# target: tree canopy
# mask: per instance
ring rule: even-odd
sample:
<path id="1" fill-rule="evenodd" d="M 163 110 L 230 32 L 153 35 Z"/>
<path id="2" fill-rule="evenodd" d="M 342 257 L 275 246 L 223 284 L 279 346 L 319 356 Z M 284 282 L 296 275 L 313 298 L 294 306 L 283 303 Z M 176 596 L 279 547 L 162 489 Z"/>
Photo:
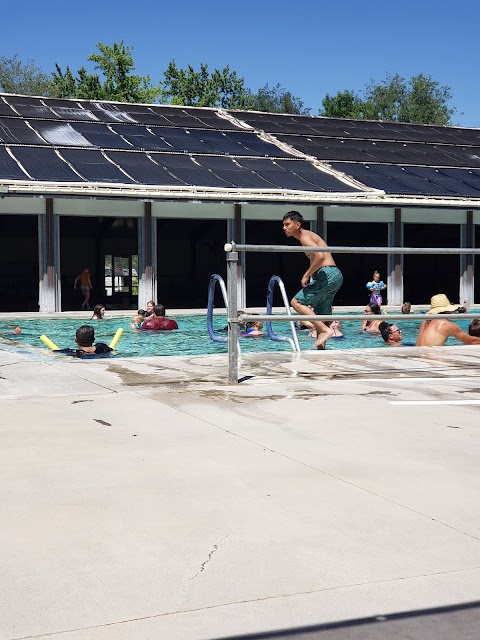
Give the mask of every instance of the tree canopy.
<path id="1" fill-rule="evenodd" d="M 259 89 L 257 93 L 249 93 L 245 101 L 245 108 L 253 110 L 275 113 L 302 114 L 309 114 L 310 109 L 305 107 L 304 102 L 283 87 L 278 83 L 271 88 L 268 83 Z"/>
<path id="2" fill-rule="evenodd" d="M 162 84 L 162 97 L 171 104 L 176 105 L 229 108 L 242 108 L 246 95 L 244 85 L 244 79 L 240 77 L 227 66 L 223 70 L 216 69 L 210 74 L 207 64 L 202 63 L 197 71 L 190 65 L 185 69 L 178 68 L 174 60 L 171 60 L 164 74 L 164 80 Z"/>
<path id="3" fill-rule="evenodd" d="M 135 66 L 133 59 L 131 47 L 126 47 L 122 41 L 111 45 L 97 42 L 98 53 L 92 53 L 87 60 L 95 63 L 95 69 L 102 74 L 90 74 L 84 66 L 79 69 L 75 78 L 68 65 L 64 72 L 58 64 L 52 74 L 52 93 L 55 97 L 104 100 L 127 102 L 153 103 L 161 93 L 160 86 L 152 86 L 150 76 L 140 76 L 133 73 Z"/>
<path id="4" fill-rule="evenodd" d="M 198 70 L 191 65 L 180 69 L 172 58 L 163 74 L 163 80 L 156 85 L 151 83 L 150 76 L 136 75 L 132 51 L 123 41 L 111 45 L 100 42 L 96 44 L 97 50 L 88 57 L 88 61 L 94 63 L 95 73 L 90 73 L 84 65 L 74 74 L 67 64 L 64 71 L 58 62 L 50 76 L 36 66 L 32 59 L 23 64 L 16 53 L 12 58 L 0 57 L 0 90 L 9 93 L 124 102 L 154 103 L 159 100 L 167 104 L 232 109 L 246 109 L 276 113 L 309 114 L 310 110 L 301 99 L 278 83 L 272 86 L 267 83 L 255 93 L 245 86 L 245 79 L 227 66 L 210 72 L 206 63 L 201 63 Z M 398 74 L 390 75 L 380 82 L 371 80 L 360 93 L 350 90 L 339 91 L 336 95 L 326 94 L 322 101 L 321 115 L 328 117 L 379 120 L 445 125 L 450 124 L 455 109 L 449 106 L 452 95 L 451 88 L 436 81 L 430 76 L 421 73 L 407 80 Z"/>
<path id="5" fill-rule="evenodd" d="M 352 118 L 446 125 L 451 123 L 451 117 L 455 112 L 455 108 L 450 108 L 448 104 L 452 97 L 451 88 L 447 85 L 442 86 L 431 77 L 420 73 L 407 80 L 398 74 L 393 75 L 387 75 L 386 79 L 380 82 L 371 81 L 366 86 L 361 96 L 351 91 L 338 92 L 335 96 L 326 95 L 322 102 L 323 109 L 320 110 L 320 115 L 341 118 Z"/>
<path id="6" fill-rule="evenodd" d="M 36 66 L 33 60 L 28 60 L 25 63 L 20 60 L 17 53 L 12 58 L 0 57 L 0 90 L 6 93 L 15 93 L 39 96 L 46 96 L 50 95 L 51 87 L 51 81 L 49 76 Z"/>

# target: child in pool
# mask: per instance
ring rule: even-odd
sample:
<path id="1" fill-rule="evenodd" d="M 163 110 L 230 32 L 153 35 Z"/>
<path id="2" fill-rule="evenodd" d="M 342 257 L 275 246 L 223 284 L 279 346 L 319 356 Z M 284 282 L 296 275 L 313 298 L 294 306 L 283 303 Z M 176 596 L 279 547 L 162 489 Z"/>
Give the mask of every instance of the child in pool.
<path id="1" fill-rule="evenodd" d="M 345 339 L 342 329 L 342 324 L 339 320 L 334 320 L 329 323 L 325 323 L 335 332 L 329 339 Z M 317 337 L 315 329 L 309 333 L 309 337 L 315 338 Z"/>
<path id="2" fill-rule="evenodd" d="M 133 317 L 132 322 L 130 325 L 131 330 L 132 329 L 140 329 L 145 319 L 145 315 L 138 314 Z"/>
<path id="3" fill-rule="evenodd" d="M 259 337 L 264 335 L 264 331 L 262 330 L 263 324 L 261 321 L 252 321 L 247 323 L 245 332 L 242 335 L 242 337 Z"/>
<path id="4" fill-rule="evenodd" d="M 366 288 L 371 292 L 370 301 L 372 303 L 374 303 L 380 306 L 382 303 L 382 296 L 380 292 L 386 288 L 386 286 L 382 280 L 380 280 L 380 274 L 378 271 L 374 271 L 372 278 L 372 281 L 366 284 Z"/>

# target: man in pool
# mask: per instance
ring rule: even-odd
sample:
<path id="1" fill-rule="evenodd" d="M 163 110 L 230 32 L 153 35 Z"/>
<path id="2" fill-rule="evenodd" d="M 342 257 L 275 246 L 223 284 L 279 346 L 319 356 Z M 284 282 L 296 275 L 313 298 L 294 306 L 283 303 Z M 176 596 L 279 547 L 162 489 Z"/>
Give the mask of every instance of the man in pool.
<path id="1" fill-rule="evenodd" d="M 388 346 L 403 346 L 402 343 L 403 338 L 402 331 L 397 325 L 393 324 L 384 321 L 379 324 L 379 329 L 383 339 Z"/>
<path id="2" fill-rule="evenodd" d="M 76 330 L 75 341 L 79 347 L 79 351 L 86 354 L 104 354 L 109 353 L 113 350 L 109 346 L 104 343 L 99 342 L 94 345 L 93 344 L 95 340 L 94 330 L 93 326 L 87 325 L 83 325 Z"/>
<path id="3" fill-rule="evenodd" d="M 158 304 L 153 306 L 153 315 L 145 320 L 141 327 L 141 330 L 158 330 L 165 331 L 179 329 L 176 320 L 165 318 L 165 308 L 163 304 Z"/>
<path id="4" fill-rule="evenodd" d="M 291 301 L 292 306 L 300 315 L 311 315 L 311 307 L 316 315 L 331 315 L 333 299 L 343 282 L 343 277 L 330 252 L 311 252 L 305 251 L 311 263 L 301 278 L 302 289 Z M 293 237 L 299 241 L 302 246 L 311 247 L 316 246 L 320 247 L 328 245 L 318 234 L 303 228 L 304 220 L 302 215 L 296 211 L 289 211 L 283 218 L 283 229 L 287 237 Z M 315 328 L 317 337 L 313 347 L 324 350 L 326 340 L 335 334 L 329 323 L 318 321 L 311 321 Z"/>
<path id="5" fill-rule="evenodd" d="M 415 346 L 443 346 L 450 336 L 465 344 L 480 344 L 480 337 L 474 336 L 464 332 L 455 322 L 446 318 L 444 319 L 437 319 L 427 320 L 422 323 L 420 327 Z M 441 314 L 450 314 L 458 311 L 463 306 L 459 304 L 451 304 L 449 300 L 445 294 L 437 294 L 431 298 L 431 309 L 427 311 L 427 315 L 436 313 Z"/>

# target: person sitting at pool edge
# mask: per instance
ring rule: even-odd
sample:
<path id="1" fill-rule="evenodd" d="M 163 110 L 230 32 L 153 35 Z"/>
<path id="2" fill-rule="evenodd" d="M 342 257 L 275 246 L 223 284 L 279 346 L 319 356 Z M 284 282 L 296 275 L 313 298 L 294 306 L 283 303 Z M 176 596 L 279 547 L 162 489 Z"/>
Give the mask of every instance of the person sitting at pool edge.
<path id="1" fill-rule="evenodd" d="M 163 304 L 158 304 L 153 306 L 153 316 L 146 319 L 141 328 L 143 330 L 156 330 L 165 331 L 178 329 L 177 321 L 165 317 L 165 308 Z"/>
<path id="2" fill-rule="evenodd" d="M 425 321 L 420 325 L 416 346 L 443 346 L 450 336 L 465 344 L 480 344 L 480 337 L 467 334 L 454 322 L 448 319 L 434 319 Z M 451 304 L 449 300 L 445 294 L 437 294 L 431 298 L 431 309 L 427 311 L 427 315 L 436 313 L 441 314 L 450 314 L 457 311 L 463 307 L 459 304 Z"/>
<path id="3" fill-rule="evenodd" d="M 383 339 L 388 346 L 402 346 L 402 338 L 403 340 L 402 330 L 396 325 L 384 321 L 379 324 L 379 329 Z"/>
<path id="4" fill-rule="evenodd" d="M 103 354 L 110 353 L 112 350 L 107 344 L 100 342 L 93 345 L 95 338 L 94 330 L 93 326 L 87 325 L 83 325 L 76 330 L 75 341 L 79 347 L 79 351 L 88 354 Z"/>

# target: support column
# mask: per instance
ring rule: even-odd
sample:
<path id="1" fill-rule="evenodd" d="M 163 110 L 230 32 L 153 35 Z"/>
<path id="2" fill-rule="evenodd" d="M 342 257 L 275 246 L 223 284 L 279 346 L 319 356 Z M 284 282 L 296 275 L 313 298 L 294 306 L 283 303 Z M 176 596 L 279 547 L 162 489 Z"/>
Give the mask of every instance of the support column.
<path id="1" fill-rule="evenodd" d="M 466 302 L 467 308 L 474 303 L 474 255 L 469 254 L 460 256 L 460 270 L 461 274 L 460 278 L 459 295 L 460 304 Z M 466 215 L 466 224 L 461 225 L 461 248 L 474 248 L 474 233 L 473 210 L 467 210 Z"/>
<path id="2" fill-rule="evenodd" d="M 387 290 L 387 305 L 402 305 L 404 293 L 403 286 L 403 258 L 402 254 L 388 254 L 388 267 Z M 394 213 L 394 222 L 389 224 L 388 241 L 390 246 L 403 247 L 403 232 L 401 212 L 401 208 L 395 208 Z"/>
<path id="3" fill-rule="evenodd" d="M 54 213 L 54 203 L 52 198 L 45 199 L 45 215 L 39 215 L 39 312 L 52 313 L 61 311 L 61 298 L 59 276 L 59 229 L 58 218 Z"/>
<path id="4" fill-rule="evenodd" d="M 156 257 L 156 222 L 152 215 L 152 202 L 144 202 L 144 216 L 139 220 L 138 231 L 138 253 L 139 273 L 138 304 L 140 308 L 144 307 L 147 301 L 152 300 L 157 301 Z"/>
<path id="5" fill-rule="evenodd" d="M 313 230 L 324 239 L 328 245 L 327 238 L 327 231 L 324 214 L 324 206 L 317 206 L 316 225 L 316 229 Z"/>
<path id="6" fill-rule="evenodd" d="M 238 253 L 237 274 L 237 304 L 239 308 L 243 309 L 246 305 L 246 254 L 242 252 Z M 234 216 L 232 232 L 233 232 L 232 240 L 238 244 L 245 244 L 245 222 L 242 218 L 241 204 L 234 204 Z"/>

